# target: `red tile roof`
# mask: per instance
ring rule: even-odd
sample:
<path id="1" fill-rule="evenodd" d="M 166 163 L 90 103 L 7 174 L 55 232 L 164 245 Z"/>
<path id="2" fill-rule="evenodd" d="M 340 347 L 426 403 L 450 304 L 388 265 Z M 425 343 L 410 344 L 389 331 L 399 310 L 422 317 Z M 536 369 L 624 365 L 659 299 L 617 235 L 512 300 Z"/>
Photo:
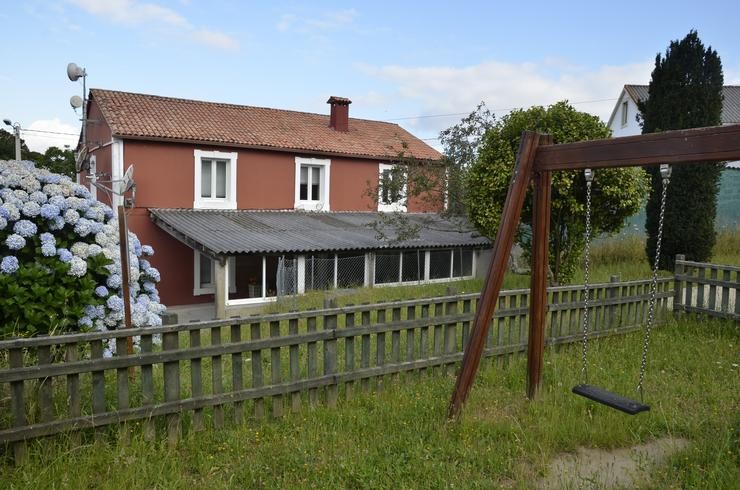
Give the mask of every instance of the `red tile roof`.
<path id="1" fill-rule="evenodd" d="M 439 160 L 440 153 L 396 124 L 362 119 L 350 118 L 348 132 L 335 131 L 329 127 L 329 115 L 183 99 L 98 89 L 90 89 L 90 96 L 100 109 L 114 136 L 123 138 L 204 143 L 218 145 L 257 148 L 381 159 L 394 159 L 401 153 L 421 159 Z"/>

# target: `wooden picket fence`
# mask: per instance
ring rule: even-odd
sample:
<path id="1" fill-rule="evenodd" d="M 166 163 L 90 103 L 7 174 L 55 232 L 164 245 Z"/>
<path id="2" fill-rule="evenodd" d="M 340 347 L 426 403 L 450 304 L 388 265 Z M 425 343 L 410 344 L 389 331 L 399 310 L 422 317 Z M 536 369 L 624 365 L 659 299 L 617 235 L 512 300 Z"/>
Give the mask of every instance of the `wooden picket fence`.
<path id="1" fill-rule="evenodd" d="M 677 255 L 674 280 L 674 297 L 673 306 L 674 310 L 705 314 L 709 316 L 724 318 L 740 321 L 740 301 L 738 301 L 738 291 L 740 291 L 740 267 L 728 265 L 724 265 L 687 261 L 684 255 Z"/>
<path id="2" fill-rule="evenodd" d="M 24 458 L 27 440 L 64 432 L 74 438 L 107 436 L 109 426 L 117 426 L 123 438 L 136 425 L 146 438 L 153 438 L 159 429 L 174 445 L 184 430 L 195 431 L 221 426 L 228 420 L 238 424 L 247 417 L 280 416 L 287 410 L 298 411 L 305 405 L 335 405 L 340 394 L 348 399 L 355 391 L 379 390 L 402 373 L 449 373 L 461 359 L 479 294 L 461 294 L 442 297 L 321 309 L 137 329 L 81 333 L 0 341 L 0 447 L 20 461 Z M 650 284 L 647 280 L 620 282 L 614 277 L 612 282 L 592 285 L 592 327 L 594 336 L 610 335 L 643 327 L 646 318 Z M 502 291 L 484 354 L 504 362 L 526 350 L 529 289 Z M 578 341 L 583 303 L 582 286 L 564 286 L 549 289 L 548 344 L 559 344 Z M 658 311 L 661 320 L 673 295 L 671 278 L 658 281 Z M 139 344 L 135 354 L 127 355 L 126 342 L 133 335 Z M 106 353 L 115 346 L 115 355 Z"/>

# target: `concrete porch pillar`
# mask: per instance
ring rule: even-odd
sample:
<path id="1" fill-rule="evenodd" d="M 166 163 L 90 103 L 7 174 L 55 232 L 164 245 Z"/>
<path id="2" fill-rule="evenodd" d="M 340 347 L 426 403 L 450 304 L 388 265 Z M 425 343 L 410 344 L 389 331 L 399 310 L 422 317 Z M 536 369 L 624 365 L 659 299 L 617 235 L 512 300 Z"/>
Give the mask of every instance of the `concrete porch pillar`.
<path id="1" fill-rule="evenodd" d="M 226 319 L 226 302 L 228 298 L 228 268 L 227 270 L 228 261 L 213 260 L 213 262 L 215 269 L 214 273 L 215 287 L 215 291 L 214 298 L 216 310 L 216 317 L 219 319 Z"/>

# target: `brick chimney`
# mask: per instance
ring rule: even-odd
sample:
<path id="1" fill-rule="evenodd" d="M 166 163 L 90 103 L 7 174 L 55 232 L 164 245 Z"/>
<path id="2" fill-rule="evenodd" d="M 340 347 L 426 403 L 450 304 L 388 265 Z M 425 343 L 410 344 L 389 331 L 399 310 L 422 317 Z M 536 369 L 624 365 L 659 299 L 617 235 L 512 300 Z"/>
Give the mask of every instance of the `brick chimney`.
<path id="1" fill-rule="evenodd" d="M 348 132 L 349 128 L 349 104 L 351 104 L 351 100 L 343 97 L 331 96 L 327 102 L 331 106 L 330 115 L 330 121 L 329 126 L 336 131 Z"/>

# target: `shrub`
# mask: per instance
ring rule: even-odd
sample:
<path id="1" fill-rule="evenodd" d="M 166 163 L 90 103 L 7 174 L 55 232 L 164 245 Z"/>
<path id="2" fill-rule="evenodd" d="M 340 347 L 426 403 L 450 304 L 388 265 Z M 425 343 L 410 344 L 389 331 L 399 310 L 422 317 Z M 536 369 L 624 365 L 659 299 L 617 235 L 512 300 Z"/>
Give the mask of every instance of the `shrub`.
<path id="1" fill-rule="evenodd" d="M 36 168 L 32 162 L 0 161 L 0 337 L 15 334 L 29 335 L 76 330 L 117 328 L 123 321 L 123 302 L 118 223 L 111 208 L 93 198 L 87 188 L 73 182 L 69 177 Z M 160 280 L 159 273 L 144 257 L 153 255 L 152 247 L 142 246 L 135 234 L 129 233 L 132 322 L 135 327 L 161 325 L 161 316 L 166 308 L 160 304 L 156 284 Z"/>

